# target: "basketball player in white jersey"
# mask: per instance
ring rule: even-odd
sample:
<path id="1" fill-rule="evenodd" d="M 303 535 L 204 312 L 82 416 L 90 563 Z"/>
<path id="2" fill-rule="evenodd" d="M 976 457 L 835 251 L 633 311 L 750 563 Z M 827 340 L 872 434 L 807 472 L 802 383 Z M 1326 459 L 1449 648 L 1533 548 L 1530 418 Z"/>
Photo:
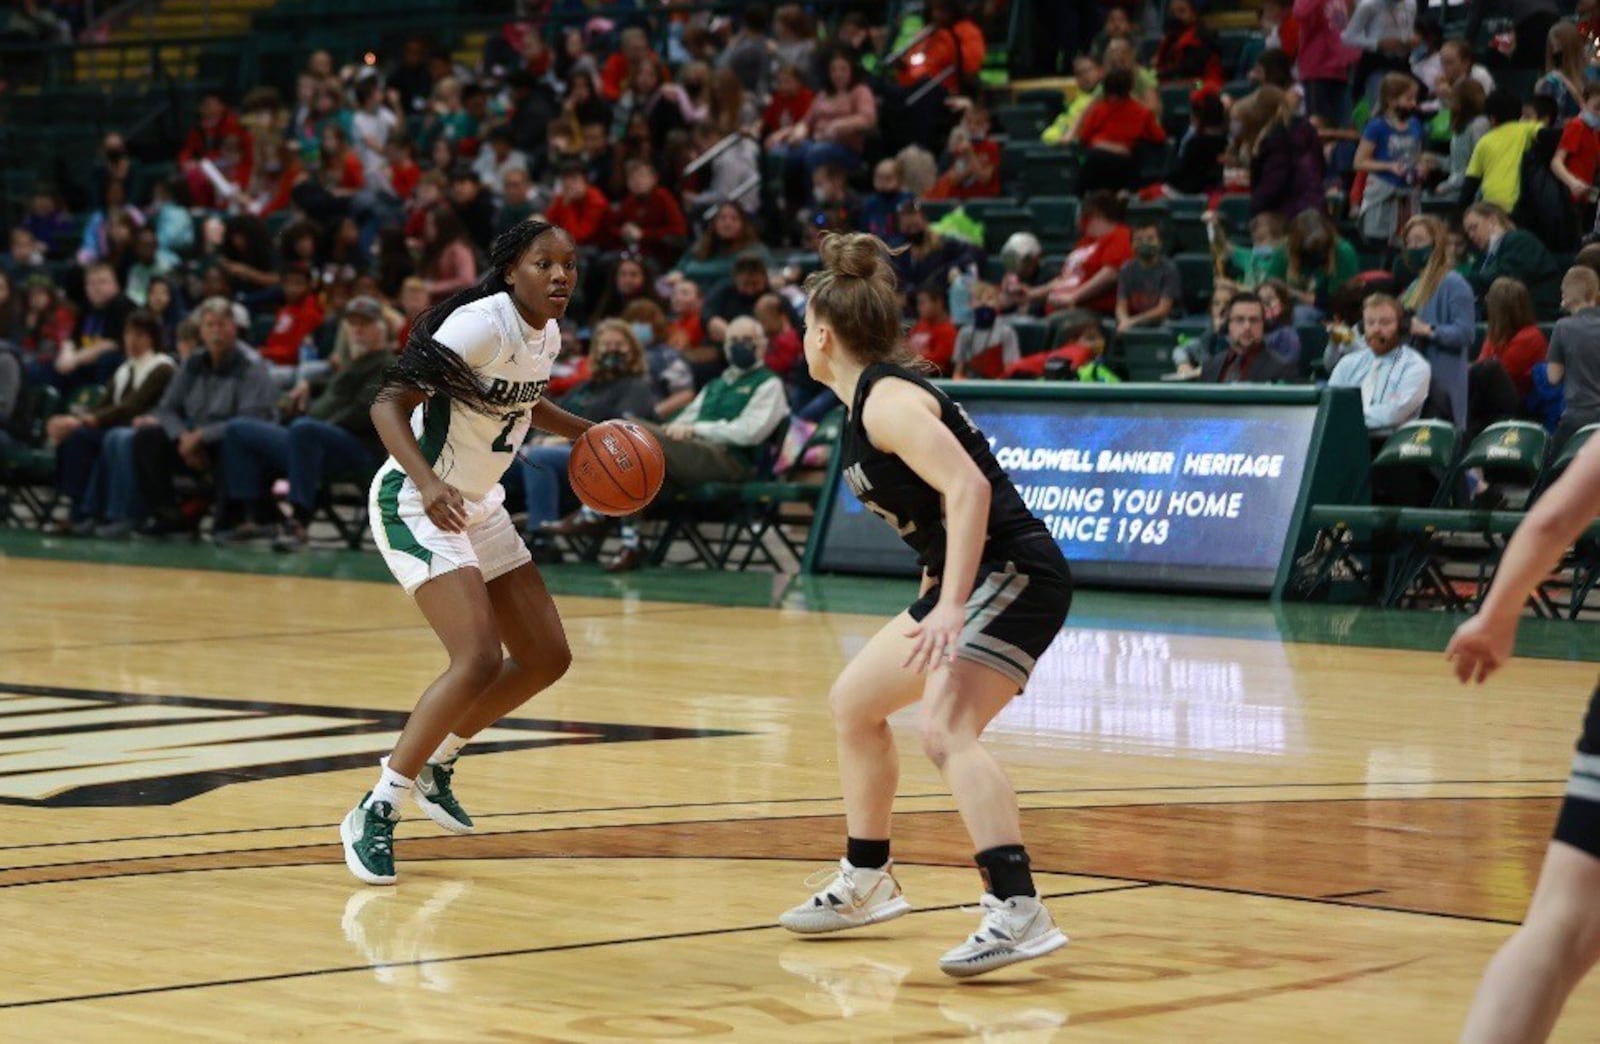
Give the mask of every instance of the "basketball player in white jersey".
<path id="1" fill-rule="evenodd" d="M 370 884 L 394 883 L 393 829 L 408 795 L 439 826 L 456 834 L 470 833 L 474 825 L 451 791 L 455 763 L 463 747 L 477 734 L 562 677 L 571 659 L 557 609 L 503 505 L 502 476 L 532 426 L 573 440 L 591 425 L 542 399 L 560 343 L 559 321 L 577 284 L 576 247 L 568 233 L 542 220 L 528 219 L 499 236 L 491 248 L 491 271 L 482 281 L 421 315 L 405 349 L 385 380 L 371 411 L 377 430 L 390 454 L 371 485 L 370 512 L 376 543 L 395 577 L 413 598 L 449 653 L 450 665 L 422 694 L 373 788 L 340 825 L 346 863 L 353 875 Z"/>

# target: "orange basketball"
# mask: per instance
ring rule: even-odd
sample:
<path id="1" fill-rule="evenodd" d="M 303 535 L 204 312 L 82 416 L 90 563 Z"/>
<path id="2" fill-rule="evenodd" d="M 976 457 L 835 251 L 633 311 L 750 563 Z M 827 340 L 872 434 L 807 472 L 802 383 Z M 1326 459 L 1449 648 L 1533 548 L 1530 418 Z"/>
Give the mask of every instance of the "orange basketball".
<path id="1" fill-rule="evenodd" d="M 656 439 L 647 431 L 635 424 L 624 421 L 608 421 L 591 426 L 574 444 L 568 467 L 569 480 L 579 499 L 594 511 L 610 516 L 625 516 L 638 512 L 653 500 L 662 486 L 665 470 L 664 456 Z"/>

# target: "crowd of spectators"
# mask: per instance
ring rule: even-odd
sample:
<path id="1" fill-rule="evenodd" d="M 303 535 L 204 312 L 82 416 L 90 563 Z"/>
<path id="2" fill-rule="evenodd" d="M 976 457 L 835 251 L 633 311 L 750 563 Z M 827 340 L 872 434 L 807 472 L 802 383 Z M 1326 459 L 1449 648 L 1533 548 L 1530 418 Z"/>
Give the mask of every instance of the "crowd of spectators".
<path id="1" fill-rule="evenodd" d="M 362 404 L 419 313 L 479 279 L 492 237 L 535 213 L 567 229 L 581 246 L 582 276 L 549 394 L 590 417 L 638 416 L 718 445 L 728 478 L 753 475 L 781 434 L 798 441 L 840 404 L 805 373 L 801 281 L 826 230 L 869 229 L 897 247 L 909 343 L 946 378 L 1119 380 L 1127 345 L 1144 335 L 1171 334 L 1175 379 L 1223 382 L 1320 380 L 1359 388 L 1375 436 L 1424 414 L 1473 430 L 1506 416 L 1535 416 L 1567 431 L 1600 418 L 1600 366 L 1591 364 L 1600 246 L 1584 247 L 1600 195 L 1600 69 L 1595 16 L 1483 23 L 1497 5 L 1479 0 L 1450 31 L 1413 0 L 1262 0 L 1259 26 L 1242 47 L 1224 48 L 1197 0 L 1034 5 L 1042 38 L 1077 42 L 1052 57 L 1063 78 L 1059 112 L 1030 137 L 1076 169 L 1078 225 L 1057 255 L 1023 231 L 989 257 L 963 208 L 1016 192 L 1002 155 L 1018 134 L 995 119 L 1006 99 L 980 86 L 988 44 L 1007 24 L 1009 3 L 927 0 L 926 21 L 882 22 L 871 3 L 816 24 L 806 4 L 747 4 L 734 19 L 695 15 L 508 22 L 469 69 L 428 38 L 342 67 L 327 51 L 311 53 L 290 97 L 264 86 L 236 98 L 208 92 L 177 151 L 156 157 L 109 133 L 81 186 L 41 183 L 0 255 L 0 447 L 26 429 L 30 389 L 54 388 L 60 412 L 46 426 L 70 512 L 54 524 L 61 533 L 158 536 L 193 531 L 208 510 L 219 542 L 269 538 L 280 550 L 300 549 L 327 481 L 370 473 L 382 455 Z M 555 558 L 553 536 L 590 526 L 561 482 L 561 447 L 529 444 L 509 482 L 521 485 L 530 543 Z M 784 425 L 703 414 L 751 355 L 781 383 Z M 1204 293 L 1190 285 L 1172 218 L 1181 210 L 1203 216 Z M 1032 323 L 1049 332 L 1044 351 L 1024 351 L 1017 332 Z"/>

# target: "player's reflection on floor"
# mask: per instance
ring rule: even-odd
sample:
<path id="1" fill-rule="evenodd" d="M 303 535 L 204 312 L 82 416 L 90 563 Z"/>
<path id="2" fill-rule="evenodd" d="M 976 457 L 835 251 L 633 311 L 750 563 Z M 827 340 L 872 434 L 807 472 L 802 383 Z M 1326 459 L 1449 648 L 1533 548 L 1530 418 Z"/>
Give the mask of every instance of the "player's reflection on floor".
<path id="1" fill-rule="evenodd" d="M 409 893 L 400 889 L 363 889 L 350 895 L 340 923 L 344 936 L 360 957 L 370 965 L 378 982 L 390 986 L 416 986 L 443 993 L 454 991 L 453 963 L 428 960 L 440 956 L 431 946 L 448 909 L 471 893 L 472 881 L 448 880 L 437 883 L 430 891 Z"/>
<path id="2" fill-rule="evenodd" d="M 836 1008 L 842 1017 L 851 1018 L 886 1013 L 892 1010 L 901 984 L 911 972 L 911 965 L 868 958 L 852 948 L 833 942 L 815 942 L 788 947 L 780 955 L 779 962 L 784 971 L 807 980 L 817 988 L 808 994 L 807 1001 L 823 1008 Z"/>

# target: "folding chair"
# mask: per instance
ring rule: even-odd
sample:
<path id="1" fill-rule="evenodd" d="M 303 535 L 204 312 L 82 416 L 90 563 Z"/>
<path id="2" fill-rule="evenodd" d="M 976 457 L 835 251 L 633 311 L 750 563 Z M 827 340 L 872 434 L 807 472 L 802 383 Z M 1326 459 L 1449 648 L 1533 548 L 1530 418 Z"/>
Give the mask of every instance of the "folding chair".
<path id="1" fill-rule="evenodd" d="M 1307 598 L 1333 582 L 1338 572 L 1363 585 L 1371 596 L 1383 599 L 1378 577 L 1387 570 L 1393 550 L 1387 546 L 1396 533 L 1401 507 L 1369 504 L 1313 504 L 1306 518 L 1317 534 L 1312 549 L 1297 561 L 1297 591 Z M 1426 506 L 1437 506 L 1447 495 L 1458 443 L 1458 433 L 1451 424 L 1441 421 L 1419 421 L 1400 426 L 1386 441 L 1370 465 L 1375 478 L 1386 473 L 1416 472 L 1436 484 Z"/>

